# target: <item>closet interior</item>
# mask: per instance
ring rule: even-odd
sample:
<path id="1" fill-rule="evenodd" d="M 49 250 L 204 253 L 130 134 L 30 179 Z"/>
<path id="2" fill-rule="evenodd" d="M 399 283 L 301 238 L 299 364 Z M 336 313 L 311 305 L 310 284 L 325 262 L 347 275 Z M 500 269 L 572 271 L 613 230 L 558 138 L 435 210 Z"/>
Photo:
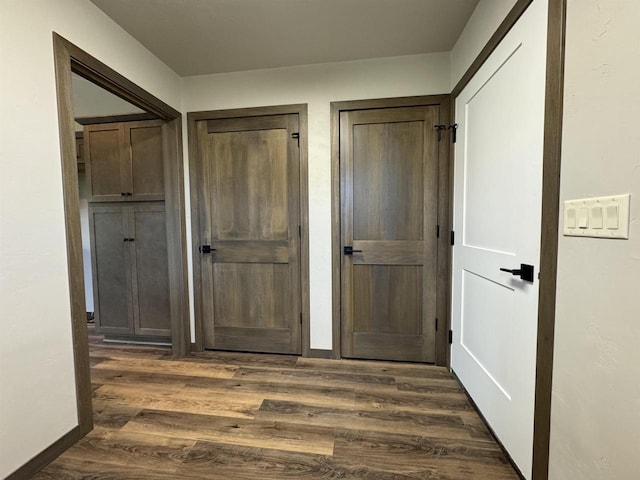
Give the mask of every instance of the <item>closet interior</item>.
<path id="1" fill-rule="evenodd" d="M 77 127 L 76 140 L 87 311 L 88 320 L 95 322 L 95 332 L 104 336 L 104 341 L 169 344 L 171 335 L 166 225 L 164 195 L 164 176 L 161 120 L 149 119 L 149 115 L 115 97 L 135 113 L 88 116 L 76 116 Z M 87 81 L 74 79 L 85 89 Z"/>

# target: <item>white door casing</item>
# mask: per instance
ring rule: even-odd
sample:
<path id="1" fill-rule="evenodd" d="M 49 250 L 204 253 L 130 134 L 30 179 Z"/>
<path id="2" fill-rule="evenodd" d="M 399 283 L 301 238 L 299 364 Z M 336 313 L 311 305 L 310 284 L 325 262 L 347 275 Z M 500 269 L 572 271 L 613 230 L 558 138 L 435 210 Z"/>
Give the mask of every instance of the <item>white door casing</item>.
<path id="1" fill-rule="evenodd" d="M 526 479 L 531 477 L 533 434 L 538 297 L 538 271 L 540 251 L 542 171 L 548 0 L 534 0 L 519 20 L 460 94 L 455 100 L 458 131 L 455 149 L 454 198 L 454 225 L 456 244 L 453 248 L 452 323 L 453 337 L 450 365 Z M 498 269 L 502 268 L 517 269 L 522 264 L 534 265 L 534 281 L 530 283 Z"/>

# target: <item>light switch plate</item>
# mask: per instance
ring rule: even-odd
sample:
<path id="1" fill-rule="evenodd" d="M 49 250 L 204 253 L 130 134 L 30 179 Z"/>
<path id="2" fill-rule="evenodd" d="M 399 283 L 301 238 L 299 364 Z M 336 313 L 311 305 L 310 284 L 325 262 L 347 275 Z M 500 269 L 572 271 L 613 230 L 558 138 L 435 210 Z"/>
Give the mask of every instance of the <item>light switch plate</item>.
<path id="1" fill-rule="evenodd" d="M 564 210 L 563 235 L 568 236 L 576 236 L 600 238 L 606 238 L 629 239 L 630 194 L 620 195 L 568 200 L 564 202 Z"/>

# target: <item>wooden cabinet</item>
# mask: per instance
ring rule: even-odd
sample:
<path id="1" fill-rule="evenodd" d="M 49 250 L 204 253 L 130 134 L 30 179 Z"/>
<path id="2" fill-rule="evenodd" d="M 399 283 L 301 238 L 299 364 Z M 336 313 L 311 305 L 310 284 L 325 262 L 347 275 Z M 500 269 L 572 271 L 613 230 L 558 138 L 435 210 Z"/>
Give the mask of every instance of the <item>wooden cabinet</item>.
<path id="1" fill-rule="evenodd" d="M 166 227 L 164 203 L 164 169 L 162 142 L 162 122 L 158 120 L 140 120 L 114 123 L 105 123 L 85 125 L 82 139 L 90 206 L 89 214 L 96 330 L 107 337 L 121 339 L 170 339 L 170 311 Z"/>
<path id="2" fill-rule="evenodd" d="M 170 313 L 165 211 L 163 201 L 132 204 L 90 204 L 91 245 L 96 326 L 98 332 L 110 336 L 170 337 Z"/>
<path id="3" fill-rule="evenodd" d="M 164 176 L 162 146 L 162 122 L 158 120 L 88 125 L 84 129 L 84 156 L 87 166 L 87 176 L 91 202 L 152 201 L 164 199 Z"/>
<path id="4" fill-rule="evenodd" d="M 76 132 L 76 156 L 78 165 L 84 167 L 85 163 L 84 154 L 84 145 L 83 132 Z"/>

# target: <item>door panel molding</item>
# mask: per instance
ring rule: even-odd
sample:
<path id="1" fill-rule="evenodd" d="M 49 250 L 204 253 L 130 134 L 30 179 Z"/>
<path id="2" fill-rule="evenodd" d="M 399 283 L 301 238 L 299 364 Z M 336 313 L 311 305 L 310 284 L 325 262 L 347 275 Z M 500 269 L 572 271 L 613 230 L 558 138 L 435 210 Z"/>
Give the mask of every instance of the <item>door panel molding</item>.
<path id="1" fill-rule="evenodd" d="M 198 134 L 198 128 L 204 133 L 216 132 L 221 124 L 220 120 L 224 120 L 226 124 L 224 128 L 226 132 L 235 118 L 239 125 L 246 125 L 247 117 L 272 117 L 273 126 L 281 125 L 288 115 L 298 115 L 299 145 L 299 210 L 298 214 L 301 228 L 300 235 L 300 274 L 302 319 L 301 330 L 301 346 L 302 356 L 310 357 L 309 256 L 308 211 L 308 149 L 307 104 L 288 105 L 193 112 L 187 112 L 190 175 L 192 180 L 190 188 L 191 205 L 193 276 L 195 320 L 195 351 L 203 351 L 205 338 L 204 331 L 204 317 L 202 291 L 202 271 L 199 252 L 201 227 L 200 210 L 205 201 L 198 176 L 202 168 L 202 154 Z M 257 258 L 273 259 L 273 254 L 284 261 L 287 254 L 277 240 L 273 242 L 273 252 L 266 251 L 264 246 L 250 252 Z M 223 254 L 222 248 L 220 254 L 229 256 L 229 260 L 252 246 L 249 241 L 243 246 L 237 246 Z M 222 244 L 225 240 L 217 240 L 215 244 Z"/>
<path id="2" fill-rule="evenodd" d="M 433 95 L 408 97 L 335 102 L 331 102 L 331 164 L 332 188 L 332 357 L 337 359 L 342 357 L 341 344 L 342 338 L 341 329 L 341 222 L 340 133 L 340 113 L 361 110 L 423 106 L 439 106 L 441 124 L 450 124 L 450 95 Z M 445 326 L 449 313 L 450 246 L 448 242 L 450 226 L 449 207 L 449 190 L 450 180 L 449 175 L 450 147 L 451 137 L 445 132 L 439 145 L 438 158 L 438 201 L 437 222 L 440 228 L 440 234 L 437 240 L 437 264 L 436 315 L 438 326 L 435 343 L 435 364 L 440 365 L 447 365 L 449 355 L 447 330 Z M 390 251 L 379 258 L 383 263 L 392 261 L 394 253 Z"/>

